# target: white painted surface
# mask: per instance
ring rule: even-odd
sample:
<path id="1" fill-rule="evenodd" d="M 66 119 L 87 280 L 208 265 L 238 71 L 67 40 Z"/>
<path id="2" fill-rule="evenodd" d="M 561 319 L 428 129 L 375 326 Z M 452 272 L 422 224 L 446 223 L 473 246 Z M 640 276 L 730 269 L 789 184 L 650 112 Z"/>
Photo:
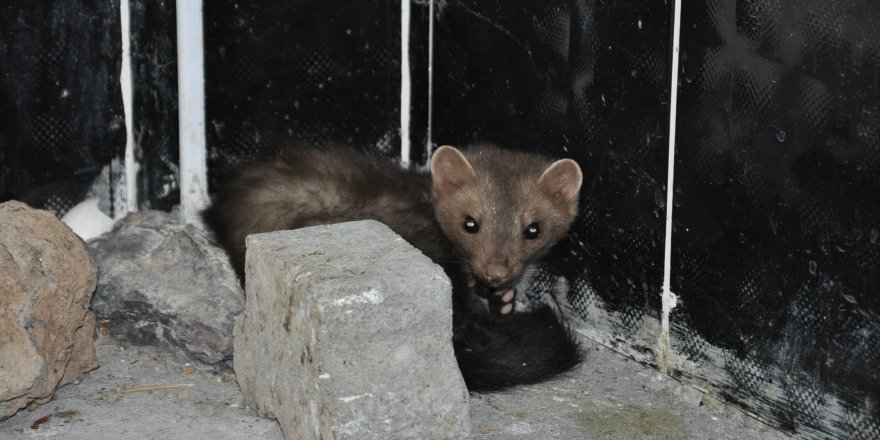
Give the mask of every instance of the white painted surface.
<path id="1" fill-rule="evenodd" d="M 129 212 L 137 211 L 139 205 L 136 180 L 139 166 L 135 159 L 135 147 L 133 116 L 133 85 L 131 61 L 131 55 L 130 4 L 129 0 L 121 0 L 120 5 L 121 38 L 122 48 L 122 59 L 120 77 L 120 82 L 126 129 L 126 146 L 124 160 L 124 181 L 118 184 L 124 185 L 124 191 L 113 191 L 117 194 L 124 194 L 124 199 L 118 196 L 114 199 L 118 202 L 114 208 L 114 216 L 118 219 L 122 218 Z"/>
<path id="2" fill-rule="evenodd" d="M 429 18 L 428 41 L 428 98 L 427 121 L 426 146 L 426 167 L 430 162 L 433 151 L 433 136 L 432 132 L 433 124 L 433 74 L 434 52 L 434 6 L 435 0 L 429 0 Z"/>
<path id="3" fill-rule="evenodd" d="M 98 209 L 99 197 L 93 197 L 85 200 L 72 208 L 62 217 L 61 221 L 71 228 L 79 237 L 85 240 L 99 236 L 111 230 L 115 221 Z"/>
<path id="4" fill-rule="evenodd" d="M 411 100 L 411 84 L 410 65 L 409 46 L 411 7 L 410 0 L 403 0 L 401 3 L 401 81 L 400 104 L 400 126 L 401 148 L 401 165 L 405 167 L 409 165 L 410 161 L 410 122 Z"/>
<path id="5" fill-rule="evenodd" d="M 681 0 L 675 0 L 674 5 L 672 55 L 671 68 L 670 104 L 668 147 L 667 193 L 666 202 L 664 255 L 664 265 L 661 322 L 661 332 L 659 340 L 660 354 L 658 361 L 658 367 L 661 371 L 668 372 L 669 368 L 670 341 L 669 332 L 669 315 L 677 303 L 677 298 L 671 291 L 671 255 L 674 185 L 674 175 L 677 105 L 677 98 L 680 43 Z"/>
<path id="6" fill-rule="evenodd" d="M 201 224 L 199 214 L 208 204 L 205 128 L 204 67 L 202 0 L 180 0 L 176 3 L 177 21 L 177 51 L 178 73 L 180 173 L 181 218 L 188 224 Z"/>
<path id="7" fill-rule="evenodd" d="M 348 295 L 334 300 L 332 304 L 339 306 L 344 306 L 356 304 L 379 304 L 384 302 L 385 298 L 381 293 L 374 289 L 371 289 L 360 294 Z"/>

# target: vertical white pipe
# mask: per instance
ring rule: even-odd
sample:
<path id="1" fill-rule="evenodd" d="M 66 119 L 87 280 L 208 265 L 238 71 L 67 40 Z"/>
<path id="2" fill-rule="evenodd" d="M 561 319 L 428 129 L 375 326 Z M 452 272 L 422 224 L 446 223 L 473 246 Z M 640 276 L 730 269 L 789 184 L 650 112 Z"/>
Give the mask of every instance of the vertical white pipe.
<path id="1" fill-rule="evenodd" d="M 411 90 L 410 63 L 409 49 L 410 43 L 410 27 L 411 5 L 410 0 L 401 0 L 401 81 L 400 104 L 400 126 L 401 148 L 401 165 L 405 167 L 409 165 L 410 161 L 410 124 Z"/>
<path id="2" fill-rule="evenodd" d="M 119 219 L 129 212 L 133 212 L 138 209 L 137 176 L 139 165 L 135 159 L 135 147 L 133 116 L 133 86 L 131 58 L 130 0 L 120 0 L 120 14 L 122 53 L 120 83 L 126 129 L 126 146 L 124 158 L 125 200 L 119 204 L 120 209 L 114 209 L 114 218 Z"/>
<path id="3" fill-rule="evenodd" d="M 433 116 L 433 72 L 434 50 L 434 0 L 429 0 L 429 18 L 428 41 L 428 98 L 427 121 L 426 146 L 426 159 L 429 163 L 432 154 L 433 146 L 432 132 Z"/>
<path id="4" fill-rule="evenodd" d="M 681 0 L 675 0 L 674 5 L 670 97 L 670 110 L 668 144 L 667 190 L 665 223 L 664 262 L 662 302 L 661 330 L 660 341 L 660 358 L 657 365 L 661 371 L 668 372 L 670 367 L 670 354 L 669 315 L 677 303 L 677 297 L 671 292 L 671 253 L 674 192 L 674 176 L 677 106 L 677 98 L 679 63 L 680 41 Z"/>
<path id="5" fill-rule="evenodd" d="M 177 20 L 177 52 L 178 74 L 179 128 L 181 212 L 182 220 L 190 224 L 201 224 L 198 213 L 208 204 L 205 129 L 205 109 L 204 88 L 202 0 L 178 0 L 176 4 Z"/>

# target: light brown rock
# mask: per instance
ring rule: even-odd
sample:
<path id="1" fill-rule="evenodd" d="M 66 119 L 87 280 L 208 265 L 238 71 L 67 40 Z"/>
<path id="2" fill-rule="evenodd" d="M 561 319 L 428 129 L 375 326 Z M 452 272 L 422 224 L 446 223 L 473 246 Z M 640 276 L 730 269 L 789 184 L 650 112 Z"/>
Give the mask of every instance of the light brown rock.
<path id="1" fill-rule="evenodd" d="M 32 209 L 23 203 L 13 201 L 0 204 L 0 421 L 33 401 L 44 403 L 49 400 L 58 386 L 72 382 L 83 373 L 96 367 L 93 339 L 95 320 L 89 306 L 96 283 L 96 266 L 82 240 L 53 215 L 45 211 Z"/>

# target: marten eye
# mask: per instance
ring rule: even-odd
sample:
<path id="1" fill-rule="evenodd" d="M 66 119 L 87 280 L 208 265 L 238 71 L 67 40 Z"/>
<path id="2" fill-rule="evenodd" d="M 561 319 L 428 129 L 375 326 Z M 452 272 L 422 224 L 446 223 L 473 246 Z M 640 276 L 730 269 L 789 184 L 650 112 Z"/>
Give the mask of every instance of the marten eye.
<path id="1" fill-rule="evenodd" d="M 525 239 L 529 240 L 533 240 L 538 238 L 540 234 L 540 229 L 539 224 L 537 222 L 529 224 L 526 229 L 522 232 Z"/>
<path id="2" fill-rule="evenodd" d="M 463 228 L 467 233 L 474 234 L 479 231 L 479 224 L 475 219 L 470 216 L 466 216 L 463 224 Z"/>

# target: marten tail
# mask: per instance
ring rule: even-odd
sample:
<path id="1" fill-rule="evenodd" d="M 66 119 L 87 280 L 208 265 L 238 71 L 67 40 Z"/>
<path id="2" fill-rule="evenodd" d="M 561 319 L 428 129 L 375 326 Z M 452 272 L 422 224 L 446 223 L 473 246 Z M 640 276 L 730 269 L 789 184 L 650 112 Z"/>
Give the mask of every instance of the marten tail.
<path id="1" fill-rule="evenodd" d="M 454 332 L 454 349 L 459 366 L 469 391 L 496 391 L 515 385 L 539 382 L 572 369 L 580 363 L 583 353 L 569 329 L 563 325 L 547 305 L 536 310 L 503 316 L 465 314 L 457 316 Z"/>

